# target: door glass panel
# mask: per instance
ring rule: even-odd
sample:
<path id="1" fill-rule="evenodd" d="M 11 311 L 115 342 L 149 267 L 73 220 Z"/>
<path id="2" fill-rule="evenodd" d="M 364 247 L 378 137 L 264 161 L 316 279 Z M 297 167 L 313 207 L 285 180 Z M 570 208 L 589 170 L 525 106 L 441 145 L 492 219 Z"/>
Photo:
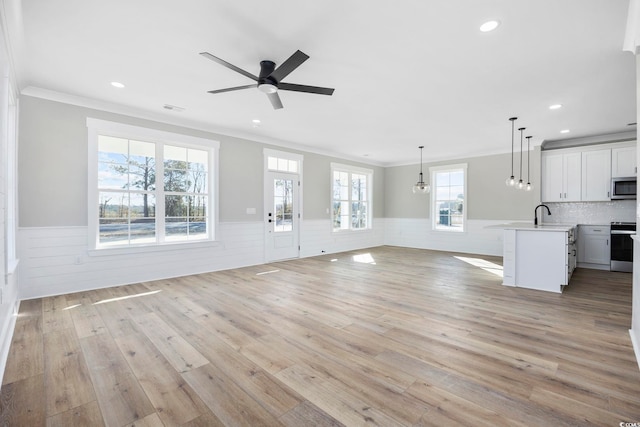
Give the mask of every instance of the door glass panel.
<path id="1" fill-rule="evenodd" d="M 273 209 L 274 213 L 274 232 L 289 232 L 293 230 L 293 179 L 274 179 L 274 205 Z"/>

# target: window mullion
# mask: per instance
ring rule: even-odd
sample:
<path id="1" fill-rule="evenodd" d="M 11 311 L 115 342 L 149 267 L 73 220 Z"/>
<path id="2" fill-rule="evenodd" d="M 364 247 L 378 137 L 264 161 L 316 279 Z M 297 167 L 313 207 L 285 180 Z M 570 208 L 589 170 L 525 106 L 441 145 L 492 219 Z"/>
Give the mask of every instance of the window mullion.
<path id="1" fill-rule="evenodd" d="M 156 143 L 156 178 L 155 186 L 156 208 L 156 231 L 157 241 L 161 243 L 165 242 L 165 202 L 164 179 L 164 144 L 160 143 Z"/>
<path id="2" fill-rule="evenodd" d="M 353 198 L 354 200 L 353 193 L 353 175 L 350 171 L 349 174 L 349 192 L 348 190 L 349 196 L 349 229 L 353 231 Z"/>

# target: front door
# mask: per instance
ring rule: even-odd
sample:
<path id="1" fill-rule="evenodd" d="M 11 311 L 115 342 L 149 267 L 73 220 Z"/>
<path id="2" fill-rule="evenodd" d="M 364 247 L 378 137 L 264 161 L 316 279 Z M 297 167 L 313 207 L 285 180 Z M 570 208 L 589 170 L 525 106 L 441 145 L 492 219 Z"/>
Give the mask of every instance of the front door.
<path id="1" fill-rule="evenodd" d="M 297 258 L 299 254 L 299 176 L 295 174 L 269 171 L 266 175 L 265 196 L 266 205 L 265 207 L 266 257 L 267 262 L 293 258 Z"/>

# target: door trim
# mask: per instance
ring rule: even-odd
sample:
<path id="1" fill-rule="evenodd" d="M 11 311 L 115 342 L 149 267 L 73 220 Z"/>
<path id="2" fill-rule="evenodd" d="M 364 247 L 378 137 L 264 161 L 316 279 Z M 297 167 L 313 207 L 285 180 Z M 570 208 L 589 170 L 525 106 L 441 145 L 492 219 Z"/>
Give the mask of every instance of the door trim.
<path id="1" fill-rule="evenodd" d="M 267 217 L 270 207 L 271 200 L 267 200 L 267 195 L 270 190 L 271 180 L 270 173 L 282 173 L 290 175 L 297 178 L 298 184 L 298 198 L 293 202 L 297 204 L 298 220 L 298 228 L 293 230 L 297 235 L 298 247 L 295 258 L 299 258 L 301 251 L 301 226 L 303 219 L 303 165 L 304 155 L 266 148 L 263 148 L 263 226 L 264 234 L 263 238 L 264 254 L 264 262 L 271 262 L 278 261 L 278 259 L 270 259 L 270 249 L 268 246 L 268 236 L 269 230 Z M 297 162 L 297 171 L 296 173 L 275 169 L 268 169 L 268 157 L 276 157 L 280 159 L 285 159 Z"/>

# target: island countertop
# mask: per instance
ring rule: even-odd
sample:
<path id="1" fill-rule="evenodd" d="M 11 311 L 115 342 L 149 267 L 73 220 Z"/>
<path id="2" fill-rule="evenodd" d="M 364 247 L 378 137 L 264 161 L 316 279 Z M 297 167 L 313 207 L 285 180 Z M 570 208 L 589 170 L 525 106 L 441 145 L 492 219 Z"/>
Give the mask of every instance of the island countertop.
<path id="1" fill-rule="evenodd" d="M 575 229 L 577 226 L 577 224 L 560 223 L 546 223 L 535 225 L 533 223 L 523 222 L 515 222 L 513 223 L 509 223 L 493 225 L 486 227 L 489 228 L 511 230 L 543 231 L 559 231 L 568 232 Z"/>

